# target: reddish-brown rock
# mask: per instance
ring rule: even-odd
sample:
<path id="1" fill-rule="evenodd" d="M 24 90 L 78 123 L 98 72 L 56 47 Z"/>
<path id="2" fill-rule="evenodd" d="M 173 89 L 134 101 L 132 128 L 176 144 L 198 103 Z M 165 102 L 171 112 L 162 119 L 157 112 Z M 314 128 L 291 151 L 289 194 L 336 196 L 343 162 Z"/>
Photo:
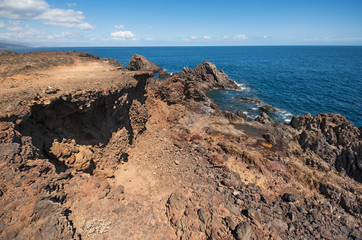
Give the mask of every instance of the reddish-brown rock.
<path id="1" fill-rule="evenodd" d="M 0 95 L 0 239 L 317 239 L 321 238 L 358 239 L 361 233 L 361 183 L 337 171 L 321 158 L 323 152 L 305 148 L 303 143 L 311 145 L 323 138 L 323 144 L 337 150 L 342 159 L 334 162 L 345 161 L 352 167 L 350 157 L 359 152 L 360 133 L 340 116 L 329 114 L 295 119 L 291 126 L 273 121 L 264 113 L 254 122 L 245 122 L 234 114 L 221 110 L 204 94 L 213 87 L 226 88 L 231 87 L 227 75 L 208 62 L 161 81 L 152 78 L 150 72 L 124 70 L 110 61 L 89 55 L 70 52 L 0 55 L 0 62 L 6 71 L 1 72 Z M 301 141 L 303 131 L 307 141 Z"/>

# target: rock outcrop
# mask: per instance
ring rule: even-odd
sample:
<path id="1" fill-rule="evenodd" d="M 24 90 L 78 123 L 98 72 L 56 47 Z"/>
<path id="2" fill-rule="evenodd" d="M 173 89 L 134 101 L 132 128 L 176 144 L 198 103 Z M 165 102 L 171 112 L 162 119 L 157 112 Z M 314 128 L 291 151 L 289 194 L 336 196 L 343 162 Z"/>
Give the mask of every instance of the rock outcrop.
<path id="1" fill-rule="evenodd" d="M 341 172 L 345 172 L 346 174 L 360 182 L 362 181 L 362 136 L 361 131 L 350 122 L 342 115 L 334 113 L 330 113 L 326 114 L 319 114 L 313 117 L 309 114 L 303 116 L 295 117 L 291 120 L 290 125 L 294 128 L 301 132 L 299 136 L 299 142 L 303 149 L 312 151 L 325 161 L 333 168 Z"/>
<path id="2" fill-rule="evenodd" d="M 254 97 L 252 98 L 244 97 L 234 96 L 234 98 L 239 100 L 247 102 L 256 103 L 262 104 L 264 102 Z"/>
<path id="3" fill-rule="evenodd" d="M 257 108 L 263 112 L 270 113 L 274 113 L 280 111 L 268 105 L 264 105 Z"/>
<path id="4" fill-rule="evenodd" d="M 216 88 L 231 89 L 241 89 L 233 80 L 229 79 L 228 75 L 221 70 L 218 70 L 216 66 L 212 62 L 206 61 L 201 65 L 197 65 L 194 69 L 184 68 L 183 72 L 176 74 L 181 78 L 185 78 L 194 85 L 197 85 L 198 88 L 205 91 Z"/>
<path id="5" fill-rule="evenodd" d="M 163 79 L 167 78 L 171 76 L 172 75 L 164 71 L 165 70 L 154 63 L 148 60 L 143 56 L 136 54 L 131 58 L 131 59 L 127 67 L 128 70 L 133 71 L 150 71 L 154 73 L 158 73 L 159 78 Z"/>
<path id="6" fill-rule="evenodd" d="M 136 54 L 131 58 L 131 59 L 127 67 L 128 70 L 135 71 L 141 70 L 142 71 L 162 72 L 163 70 L 163 69 L 154 63 L 148 60 L 143 56 Z"/>
<path id="7" fill-rule="evenodd" d="M 88 54 L 69 52 L 48 53 L 1 55 L 0 62 L 6 71 L 1 72 L 0 111 L 0 239 L 305 239 L 359 239 L 362 234 L 362 189 L 360 180 L 361 132 L 339 114 L 320 114 L 313 117 L 309 115 L 293 118 L 290 125 L 276 122 L 263 112 L 255 121 L 246 122 L 235 114 L 221 110 L 206 95 L 206 91 L 215 88 L 233 88 L 237 86 L 210 61 L 174 75 L 163 81 L 151 77 L 159 69 L 149 62 L 146 71 L 126 70 L 110 59 L 100 59 Z"/>
<path id="8" fill-rule="evenodd" d="M 171 77 L 162 82 L 157 83 L 154 90 L 162 99 L 167 101 L 170 104 L 183 103 L 181 102 L 192 100 L 209 106 L 213 105 L 210 99 L 206 97 L 206 92 L 212 89 L 218 88 L 229 89 L 239 89 L 239 86 L 232 80 L 221 70 L 219 71 L 214 64 L 206 61 L 202 65 L 198 65 L 193 69 L 184 68 L 182 72 L 173 74 Z"/>

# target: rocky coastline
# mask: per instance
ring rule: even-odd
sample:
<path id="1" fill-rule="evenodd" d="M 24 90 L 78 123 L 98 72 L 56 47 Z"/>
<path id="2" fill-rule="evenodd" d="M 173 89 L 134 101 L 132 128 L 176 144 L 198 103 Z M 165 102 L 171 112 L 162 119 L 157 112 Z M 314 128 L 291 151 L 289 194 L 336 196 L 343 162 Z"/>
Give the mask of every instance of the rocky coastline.
<path id="1" fill-rule="evenodd" d="M 211 62 L 206 61 L 192 69 L 185 68 L 182 72 L 171 75 L 141 55 L 134 55 L 126 68 L 113 59 L 104 59 L 86 53 L 60 52 L 18 54 L 9 51 L 1 51 L 0 58 L 1 91 L 0 96 L 0 239 L 362 239 L 362 131 L 337 112 L 314 115 L 294 116 L 289 124 L 274 121 L 266 114 L 277 110 L 265 104 L 260 116 L 250 121 L 242 115 L 220 110 L 206 95 L 207 91 L 217 88 L 238 89 L 237 85 Z M 239 99 L 243 101 L 261 101 L 257 99 Z"/>

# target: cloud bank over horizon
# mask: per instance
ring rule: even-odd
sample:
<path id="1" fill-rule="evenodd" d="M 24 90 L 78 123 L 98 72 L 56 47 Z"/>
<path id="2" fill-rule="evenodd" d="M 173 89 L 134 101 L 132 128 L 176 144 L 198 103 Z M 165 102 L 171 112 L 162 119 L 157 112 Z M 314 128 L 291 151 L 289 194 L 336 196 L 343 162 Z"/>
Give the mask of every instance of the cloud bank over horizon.
<path id="1" fill-rule="evenodd" d="M 157 0 L 153 1 L 123 2 L 112 0 L 102 2 L 91 0 L 86 2 L 82 1 L 61 2 L 53 0 L 0 0 L 0 41 L 16 42 L 39 46 L 173 46 L 232 45 L 324 45 L 362 45 L 362 17 L 358 10 L 362 10 L 362 1 L 352 0 L 345 4 L 338 0 L 322 0 L 317 3 L 311 0 L 307 0 L 299 3 L 283 0 L 273 1 L 263 0 L 259 3 L 232 0 L 226 4 L 221 4 L 216 0 L 201 0 L 193 3 L 193 8 L 188 8 L 188 3 L 182 4 Z"/>
<path id="2" fill-rule="evenodd" d="M 43 22 L 44 24 L 57 26 L 69 28 L 77 28 L 82 30 L 87 29 L 94 29 L 95 27 L 88 23 L 84 21 L 85 18 L 82 11 L 77 11 L 70 9 L 51 8 L 49 4 L 44 0 L 0 0 L 0 16 L 10 19 L 21 20 L 37 20 Z"/>

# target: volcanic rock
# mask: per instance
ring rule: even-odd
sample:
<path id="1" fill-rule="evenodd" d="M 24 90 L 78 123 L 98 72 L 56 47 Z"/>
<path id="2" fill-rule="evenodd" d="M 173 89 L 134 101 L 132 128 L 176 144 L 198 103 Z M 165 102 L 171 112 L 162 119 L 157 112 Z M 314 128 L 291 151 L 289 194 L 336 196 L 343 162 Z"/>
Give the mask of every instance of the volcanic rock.
<path id="1" fill-rule="evenodd" d="M 283 201 L 288 202 L 294 202 L 296 201 L 296 197 L 292 194 L 288 193 L 284 193 L 282 197 Z"/>
<path id="2" fill-rule="evenodd" d="M 268 105 L 264 105 L 262 106 L 258 107 L 258 109 L 266 113 L 274 113 L 280 111 Z"/>
<path id="3" fill-rule="evenodd" d="M 129 71 L 108 60 L 73 52 L 50 52 L 7 55 L 0 55 L 1 72 L 0 113 L 0 239 L 238 239 L 358 239 L 362 234 L 362 218 L 361 183 L 350 177 L 359 175 L 360 131 L 342 117 L 329 114 L 316 117 L 296 117 L 289 125 L 272 120 L 264 112 L 254 121 L 246 123 L 235 114 L 221 110 L 206 95 L 206 91 L 216 88 L 233 88 L 227 75 L 208 62 L 174 75 L 163 81 L 152 77 L 152 71 Z M 42 92 L 48 86 L 60 90 L 50 94 Z M 297 202 L 291 196 L 280 198 L 285 192 L 299 197 Z"/>
<path id="4" fill-rule="evenodd" d="M 249 120 L 253 120 L 252 117 L 249 116 L 242 111 L 240 110 L 241 111 L 237 111 L 236 115 L 244 119 Z"/>
<path id="5" fill-rule="evenodd" d="M 234 98 L 242 101 L 254 103 L 260 103 L 260 104 L 264 102 L 256 98 L 252 98 L 244 97 L 234 96 Z"/>
<path id="6" fill-rule="evenodd" d="M 121 64 L 115 59 L 107 58 L 102 58 L 101 60 L 108 62 L 111 65 L 117 67 L 117 70 L 125 70 L 125 67 Z"/>
<path id="7" fill-rule="evenodd" d="M 197 65 L 194 69 L 184 68 L 183 72 L 177 74 L 179 77 L 188 79 L 188 81 L 198 85 L 198 88 L 205 91 L 215 88 L 232 89 L 241 89 L 234 81 L 229 79 L 228 75 L 221 70 L 219 71 L 215 65 L 209 61 L 205 61 L 202 65 Z"/>
<path id="8" fill-rule="evenodd" d="M 341 172 L 343 168 L 349 176 L 356 179 L 358 181 L 362 181 L 362 136 L 360 130 L 356 127 L 343 116 L 336 113 L 330 113 L 326 114 L 322 113 L 313 117 L 309 114 L 302 116 L 297 116 L 292 118 L 290 125 L 294 128 L 301 132 L 299 136 L 299 142 L 303 149 L 312 151 L 325 161 L 332 167 Z"/>
<path id="9" fill-rule="evenodd" d="M 276 122 L 268 116 L 265 112 L 262 112 L 255 120 L 255 121 L 265 124 L 273 124 Z"/>
<path id="10" fill-rule="evenodd" d="M 157 72 L 159 73 L 164 71 L 163 69 L 154 63 L 148 60 L 143 56 L 136 54 L 131 58 L 131 59 L 127 67 L 125 67 L 129 70 L 134 71 L 140 71 L 138 70 L 145 71 L 151 71 L 155 73 Z"/>
<path id="11" fill-rule="evenodd" d="M 238 225 L 236 228 L 236 239 L 239 240 L 250 240 L 251 238 L 252 231 L 251 227 L 248 223 L 244 222 L 239 224 Z"/>

